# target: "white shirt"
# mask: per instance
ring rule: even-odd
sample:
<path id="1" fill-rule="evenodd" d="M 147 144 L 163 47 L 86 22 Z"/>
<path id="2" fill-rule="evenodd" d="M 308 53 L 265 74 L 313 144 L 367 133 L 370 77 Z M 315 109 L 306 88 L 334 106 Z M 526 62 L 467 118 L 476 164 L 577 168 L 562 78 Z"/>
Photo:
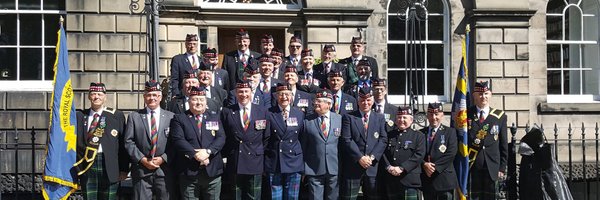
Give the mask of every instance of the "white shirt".
<path id="1" fill-rule="evenodd" d="M 359 57 L 352 57 L 354 65 L 356 66 L 358 64 L 358 60 L 359 62 L 362 58 L 362 55 L 357 56 Z"/>
<path id="2" fill-rule="evenodd" d="M 93 120 L 95 114 L 97 113 L 99 116 L 99 120 L 101 120 L 102 113 L 104 109 L 104 107 L 102 107 L 99 112 L 96 112 L 92 109 L 90 109 L 90 114 L 88 115 L 87 124 L 86 131 L 87 129 L 89 133 L 89 128 Z M 97 152 L 103 152 L 102 146 L 100 142 L 99 145 Z M 100 124 L 97 125 L 100 126 Z"/>
<path id="3" fill-rule="evenodd" d="M 189 97 L 187 96 L 185 96 L 185 103 L 184 104 L 185 110 L 189 110 L 190 106 L 189 107 L 189 103 L 188 100 L 189 102 Z"/>
<path id="4" fill-rule="evenodd" d="M 151 123 L 151 111 L 154 111 L 154 115 L 156 124 L 157 131 L 158 130 L 160 123 L 160 108 L 156 108 L 155 110 L 151 110 L 150 108 L 146 107 L 147 115 L 146 113 L 147 117 L 148 126 L 150 131 L 149 132 L 151 137 L 152 126 Z"/>
<path id="5" fill-rule="evenodd" d="M 244 127 L 244 121 L 243 117 L 244 113 L 244 106 L 246 109 L 245 113 L 246 112 L 248 116 L 248 119 L 251 120 L 250 115 L 251 117 L 251 107 L 252 103 L 250 102 L 245 106 L 241 105 L 243 104 L 238 103 L 238 105 L 240 109 L 240 119 L 242 127 Z"/>
<path id="6" fill-rule="evenodd" d="M 384 114 L 385 105 L 386 101 L 384 100 L 383 100 L 379 103 L 375 102 L 375 104 L 376 110 L 379 105 L 380 107 L 380 112 L 378 113 L 383 114 Z"/>
<path id="7" fill-rule="evenodd" d="M 250 53 L 249 50 L 247 50 L 244 52 L 243 52 L 239 50 L 237 50 L 239 57 L 240 61 L 244 60 L 243 59 L 244 56 L 246 60 L 246 63 L 250 57 Z"/>
<path id="8" fill-rule="evenodd" d="M 200 63 L 198 56 L 195 54 L 186 53 L 187 57 L 188 60 L 191 66 L 194 66 L 194 60 L 195 58 L 196 67 L 199 67 L 199 61 Z"/>
<path id="9" fill-rule="evenodd" d="M 478 107 L 477 108 L 477 115 L 478 119 L 481 118 L 480 113 L 482 110 L 483 112 L 484 117 L 482 118 L 486 119 L 489 114 L 490 110 L 490 107 L 488 106 L 482 109 Z"/>
<path id="10" fill-rule="evenodd" d="M 210 91 L 211 87 L 210 86 L 206 86 L 208 87 L 205 87 L 206 94 L 205 95 L 207 99 L 211 98 L 211 92 Z"/>

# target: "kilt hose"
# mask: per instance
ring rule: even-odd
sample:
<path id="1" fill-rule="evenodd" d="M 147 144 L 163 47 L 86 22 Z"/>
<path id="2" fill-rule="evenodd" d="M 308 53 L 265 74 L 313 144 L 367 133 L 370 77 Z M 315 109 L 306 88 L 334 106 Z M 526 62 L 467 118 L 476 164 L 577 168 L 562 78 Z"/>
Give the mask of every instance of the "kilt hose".
<path id="1" fill-rule="evenodd" d="M 86 182 L 84 188 L 82 188 L 85 195 L 85 200 L 112 200 L 117 199 L 118 182 L 112 184 L 109 182 L 107 174 L 104 168 L 104 156 L 102 152 L 98 152 L 95 160 L 88 172 L 85 173 L 87 178 Z"/>

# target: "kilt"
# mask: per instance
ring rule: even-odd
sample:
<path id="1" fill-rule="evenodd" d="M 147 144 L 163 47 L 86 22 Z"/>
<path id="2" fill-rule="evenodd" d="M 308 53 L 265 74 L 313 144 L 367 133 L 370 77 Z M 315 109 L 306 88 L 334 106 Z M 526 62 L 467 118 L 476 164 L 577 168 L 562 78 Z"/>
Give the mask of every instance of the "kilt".
<path id="1" fill-rule="evenodd" d="M 262 175 L 249 175 L 237 174 L 239 175 L 235 175 L 235 191 L 236 199 L 239 200 L 257 200 L 261 199 L 261 191 L 262 179 Z"/>
<path id="2" fill-rule="evenodd" d="M 366 175 L 362 175 L 360 179 L 342 178 L 340 186 L 340 199 L 356 200 L 358 198 L 358 194 L 362 185 L 363 199 L 378 199 L 378 194 L 376 181 L 376 177 L 370 177 Z"/>
<path id="3" fill-rule="evenodd" d="M 113 200 L 117 198 L 118 183 L 111 184 L 109 180 L 108 181 L 108 176 L 104 168 L 104 158 L 103 153 L 99 152 L 96 156 L 95 160 L 88 172 L 85 173 L 87 180 L 84 188 L 83 188 L 86 200 Z"/>
<path id="4" fill-rule="evenodd" d="M 394 183 L 386 185 L 386 190 L 387 190 L 386 194 L 387 198 L 391 200 L 394 199 L 415 200 L 421 200 L 421 192 L 416 188 L 409 188 L 405 187 L 398 183 Z"/>
<path id="5" fill-rule="evenodd" d="M 424 189 L 423 194 L 424 200 L 453 200 L 454 198 L 454 190 L 443 191 L 425 190 Z"/>
<path id="6" fill-rule="evenodd" d="M 269 176 L 269 184 L 271 188 L 271 199 L 274 200 L 297 200 L 299 195 L 301 177 L 300 173 L 278 173 L 272 174 L 272 172 Z"/>
<path id="7" fill-rule="evenodd" d="M 472 171 L 470 171 L 469 181 L 470 185 L 470 200 L 496 200 L 496 191 L 497 181 L 492 180 L 488 172 L 488 169 L 473 169 L 472 167 Z"/>

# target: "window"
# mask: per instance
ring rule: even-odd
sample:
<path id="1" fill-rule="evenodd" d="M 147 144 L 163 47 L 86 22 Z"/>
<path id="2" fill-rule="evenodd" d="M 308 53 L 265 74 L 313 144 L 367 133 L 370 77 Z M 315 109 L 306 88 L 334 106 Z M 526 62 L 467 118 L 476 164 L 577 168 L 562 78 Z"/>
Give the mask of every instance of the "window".
<path id="1" fill-rule="evenodd" d="M 0 26 L 0 84 L 0 90 L 50 90 L 53 77 L 53 67 L 55 59 L 55 48 L 57 40 L 57 32 L 59 28 L 59 14 L 64 14 L 65 7 L 64 0 L 4 0 L 0 4 Z"/>
<path id="2" fill-rule="evenodd" d="M 387 23 L 388 37 L 388 60 L 387 77 L 391 80 L 389 86 L 390 102 L 396 104 L 405 104 L 411 92 L 419 97 L 419 102 L 441 102 L 448 101 L 450 88 L 450 68 L 449 7 L 445 0 L 419 0 L 415 1 L 403 0 L 391 0 L 388 6 L 388 19 Z M 413 6 L 417 18 L 411 18 L 410 11 Z M 408 88 L 408 80 L 412 81 L 413 89 Z"/>
<path id="3" fill-rule="evenodd" d="M 598 2 L 594 0 L 550 0 L 547 7 L 547 82 L 548 102 L 591 102 L 600 100 L 598 97 L 600 93 L 600 83 L 598 78 L 600 75 L 600 68 L 598 42 Z"/>

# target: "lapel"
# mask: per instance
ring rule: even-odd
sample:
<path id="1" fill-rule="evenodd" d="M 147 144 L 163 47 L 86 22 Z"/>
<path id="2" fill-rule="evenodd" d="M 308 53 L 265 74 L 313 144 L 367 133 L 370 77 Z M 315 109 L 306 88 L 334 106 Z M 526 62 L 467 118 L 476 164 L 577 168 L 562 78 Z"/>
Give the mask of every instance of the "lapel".
<path id="1" fill-rule="evenodd" d="M 354 124 L 359 132 L 360 137 L 365 141 L 367 139 L 365 135 L 367 134 L 363 133 L 364 127 L 363 121 L 362 120 L 362 116 L 361 112 L 357 110 L 353 115 L 357 118 L 357 119 Z"/>
<path id="2" fill-rule="evenodd" d="M 366 135 L 367 142 L 370 137 L 369 136 L 375 132 L 376 132 L 376 123 L 379 123 L 374 119 L 373 115 L 376 113 L 372 111 L 371 111 L 368 117 L 368 127 Z"/>
<path id="3" fill-rule="evenodd" d="M 160 134 L 158 136 L 159 141 L 161 140 L 165 140 L 165 142 L 167 138 L 161 138 L 163 137 L 167 137 L 166 132 L 162 130 L 164 130 L 168 129 L 170 125 L 170 121 L 169 120 L 165 114 L 166 110 L 160 108 L 160 112 L 161 112 L 159 120 L 160 120 L 160 123 L 158 128 L 157 126 L 159 133 L 163 132 L 162 133 L 164 134 Z"/>
<path id="4" fill-rule="evenodd" d="M 184 113 L 186 114 L 190 124 L 191 125 L 193 130 L 194 130 L 196 135 L 198 135 L 199 131 L 196 125 L 196 122 L 195 117 L 189 110 Z"/>
<path id="5" fill-rule="evenodd" d="M 319 134 L 324 141 L 327 141 L 327 138 L 324 137 L 324 134 L 321 129 L 319 121 L 320 117 L 319 115 L 315 115 L 317 116 L 313 121 L 313 123 L 320 134 Z"/>
<path id="6" fill-rule="evenodd" d="M 234 106 L 232 110 L 232 115 L 234 122 L 235 125 L 233 126 L 235 127 L 239 130 L 238 133 L 240 134 L 236 135 L 241 138 L 244 135 L 245 131 L 244 132 L 243 127 L 241 124 L 242 122 L 240 116 L 241 118 L 242 112 L 241 114 L 242 110 L 239 108 L 239 104 L 234 104 Z"/>
<path id="7" fill-rule="evenodd" d="M 146 137 L 147 135 L 148 141 L 151 141 L 151 131 L 149 127 L 150 127 L 149 122 L 148 124 L 148 119 L 147 115 L 148 113 L 146 108 L 143 109 L 139 111 L 139 115 L 144 126 L 145 133 Z"/>
<path id="8" fill-rule="evenodd" d="M 281 132 L 287 132 L 287 125 L 285 121 L 283 120 L 282 111 L 279 107 L 280 106 L 276 106 L 275 111 L 277 111 L 273 113 L 273 118 L 274 118 L 277 125 L 278 126 L 279 126 L 281 130 L 284 130 Z M 287 117 L 292 117 L 291 109 L 288 114 L 289 116 Z M 279 133 L 283 135 L 285 133 Z"/>
<path id="9" fill-rule="evenodd" d="M 184 53 L 182 57 L 185 64 L 184 64 L 186 67 L 186 69 L 192 69 L 192 63 L 190 63 L 190 62 L 187 57 L 188 57 L 187 53 Z"/>

